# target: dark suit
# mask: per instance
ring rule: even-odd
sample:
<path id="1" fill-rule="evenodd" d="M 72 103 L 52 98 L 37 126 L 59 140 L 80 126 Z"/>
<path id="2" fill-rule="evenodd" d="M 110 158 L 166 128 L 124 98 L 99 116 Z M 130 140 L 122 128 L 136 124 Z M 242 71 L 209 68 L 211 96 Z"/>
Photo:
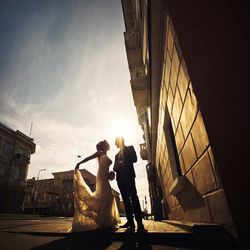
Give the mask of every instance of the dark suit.
<path id="1" fill-rule="evenodd" d="M 142 220 L 142 214 L 138 196 L 137 197 L 137 192 L 135 184 L 135 173 L 133 163 L 137 161 L 136 153 L 133 146 L 126 146 L 116 154 L 115 159 L 114 167 L 114 171 L 116 171 L 116 178 L 118 186 L 119 187 L 124 204 L 126 215 L 128 221 L 133 221 L 133 213 L 134 211 L 136 221 L 140 223 Z M 118 164 L 119 160 L 123 162 L 123 164 Z"/>

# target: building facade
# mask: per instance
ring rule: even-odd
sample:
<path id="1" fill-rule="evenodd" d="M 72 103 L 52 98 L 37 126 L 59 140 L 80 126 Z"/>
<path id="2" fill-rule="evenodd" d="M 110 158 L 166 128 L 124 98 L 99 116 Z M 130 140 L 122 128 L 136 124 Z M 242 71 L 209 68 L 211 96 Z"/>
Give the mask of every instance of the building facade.
<path id="1" fill-rule="evenodd" d="M 140 125 L 144 132 L 145 144 L 141 145 L 141 153 L 142 159 L 148 160 L 147 169 L 152 209 L 156 219 L 166 218 L 173 220 L 221 224 L 244 240 L 247 240 L 247 225 L 249 221 L 249 197 L 250 192 L 247 177 L 248 158 L 246 152 L 247 144 L 249 137 L 248 106 L 246 93 L 247 73 L 249 57 L 249 36 L 250 32 L 249 7 L 246 1 L 210 1 L 136 0 L 122 0 L 122 4 L 126 30 L 124 34 L 126 51 L 131 79 L 131 87 Z"/>
<path id="2" fill-rule="evenodd" d="M 31 154 L 35 153 L 35 146 L 33 139 L 27 136 L 19 131 L 15 131 L 0 122 L 0 201 L 0 212 L 21 212 L 22 210 L 23 203 L 25 192 L 24 192 L 30 160 Z"/>
<path id="3" fill-rule="evenodd" d="M 71 171 L 67 171 L 52 173 L 55 178 L 40 180 L 36 181 L 34 178 L 27 180 L 26 193 L 24 205 L 24 213 L 35 213 L 48 215 L 67 216 L 74 216 L 74 203 L 73 186 L 73 182 L 74 170 L 69 170 Z M 96 176 L 91 173 L 85 169 L 79 169 L 82 175 L 84 180 L 93 193 L 95 191 L 96 181 Z M 119 194 L 117 191 L 113 190 L 119 209 L 120 199 Z"/>
<path id="4" fill-rule="evenodd" d="M 54 189 L 54 179 L 36 180 L 33 178 L 27 180 L 25 191 L 24 207 L 23 212 L 26 213 L 42 214 L 49 215 L 55 215 L 56 212 L 59 207 L 59 196 L 58 192 Z"/>

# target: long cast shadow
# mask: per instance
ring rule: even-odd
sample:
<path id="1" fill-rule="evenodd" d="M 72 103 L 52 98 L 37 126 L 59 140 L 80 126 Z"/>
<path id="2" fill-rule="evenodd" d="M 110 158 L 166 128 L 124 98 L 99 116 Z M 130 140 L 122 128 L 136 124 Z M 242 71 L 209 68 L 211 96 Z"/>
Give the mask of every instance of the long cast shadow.
<path id="1" fill-rule="evenodd" d="M 40 246 L 32 248 L 32 249 L 37 250 L 43 249 L 44 250 L 61 249 L 59 250 L 70 250 L 93 249 L 97 249 L 95 250 L 101 249 L 105 249 L 109 247 L 113 242 L 114 241 L 110 238 L 102 237 L 104 238 L 88 237 L 82 237 L 71 235 L 66 237 L 65 238 L 56 240 Z"/>
<path id="2" fill-rule="evenodd" d="M 115 233 L 111 231 L 98 231 L 87 232 L 68 234 L 65 238 L 56 240 L 32 249 L 37 250 L 43 249 L 47 250 L 54 249 L 68 250 L 83 249 L 106 249 L 112 245 L 112 249 L 121 249 L 121 250 L 128 249 L 146 249 L 144 250 L 152 249 L 152 245 L 157 245 L 166 246 L 166 249 L 183 249 L 220 249 L 231 250 L 242 249 L 236 241 L 227 235 L 226 236 L 224 231 L 220 233 L 220 230 L 216 230 L 216 234 L 210 234 L 209 231 L 205 230 L 206 234 L 202 233 L 152 233 L 145 232 L 139 233 L 131 232 Z M 33 233 L 33 235 L 40 235 L 37 233 Z M 117 247 L 113 248 L 114 244 Z"/>
<path id="3" fill-rule="evenodd" d="M 127 237 L 119 237 L 121 238 L 118 240 L 123 242 L 121 246 L 118 248 L 117 248 L 118 250 L 135 249 L 143 249 L 148 250 L 152 249 L 152 247 L 148 237 L 147 238 L 147 234 L 146 230 L 143 234 L 140 235 L 143 237 L 138 237 L 138 234 L 135 233 L 135 229 L 133 229 L 129 228 L 128 230 L 127 228 L 123 234 L 123 235 L 124 236 L 127 235 Z M 123 236 L 121 235 L 118 236 Z"/>

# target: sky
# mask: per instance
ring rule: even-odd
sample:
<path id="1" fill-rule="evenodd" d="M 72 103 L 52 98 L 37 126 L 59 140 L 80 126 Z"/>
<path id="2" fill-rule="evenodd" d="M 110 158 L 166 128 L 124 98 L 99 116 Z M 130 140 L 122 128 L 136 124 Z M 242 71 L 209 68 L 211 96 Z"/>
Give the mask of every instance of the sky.
<path id="1" fill-rule="evenodd" d="M 90 1 L 78 0 L 41 0 L 21 1 L 7 0 L 0 2 L 0 121 L 15 130 L 19 130 L 27 135 L 31 135 L 36 145 L 36 152 L 32 155 L 27 178 L 37 177 L 39 170 L 44 168 L 47 170 L 40 173 L 39 179 L 53 178 L 52 173 L 74 169 L 76 162 L 82 159 L 76 156 L 86 157 L 95 152 L 95 147 L 98 142 L 105 139 L 110 143 L 111 149 L 108 154 L 112 160 L 118 151 L 114 144 L 115 136 L 124 135 L 126 145 L 134 145 L 138 156 L 138 161 L 135 165 L 137 188 L 142 207 L 146 195 L 148 200 L 148 186 L 145 167 L 147 162 L 140 159 L 139 144 L 143 142 L 142 131 L 139 125 L 131 92 L 129 72 L 123 34 L 125 28 L 121 4 L 120 0 L 94 0 Z M 93 160 L 80 166 L 97 175 L 97 161 Z M 111 184 L 114 189 L 118 190 L 115 179 Z"/>

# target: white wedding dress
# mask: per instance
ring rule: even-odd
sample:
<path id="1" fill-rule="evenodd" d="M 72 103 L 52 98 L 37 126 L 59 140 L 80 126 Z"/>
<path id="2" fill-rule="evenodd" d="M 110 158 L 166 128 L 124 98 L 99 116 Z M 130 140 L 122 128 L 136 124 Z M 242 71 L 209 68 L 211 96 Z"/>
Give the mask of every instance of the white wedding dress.
<path id="1" fill-rule="evenodd" d="M 73 220 L 72 225 L 72 231 L 75 232 L 85 231 L 99 229 L 103 229 L 113 227 L 119 223 L 120 223 L 120 218 L 116 202 L 110 185 L 108 177 L 109 173 L 109 167 L 112 162 L 107 155 L 101 155 L 98 160 L 99 166 L 96 181 L 96 191 L 92 192 L 84 180 L 79 170 L 76 170 L 74 174 L 74 201 L 75 211 Z"/>

